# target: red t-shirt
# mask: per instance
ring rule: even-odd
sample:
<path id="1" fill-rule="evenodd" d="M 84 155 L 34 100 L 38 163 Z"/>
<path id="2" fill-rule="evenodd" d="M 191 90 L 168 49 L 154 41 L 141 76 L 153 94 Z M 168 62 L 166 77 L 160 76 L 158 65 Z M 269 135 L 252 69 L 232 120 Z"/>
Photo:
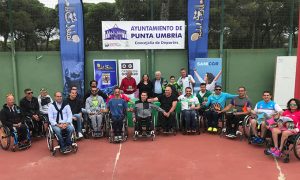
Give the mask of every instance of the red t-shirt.
<path id="1" fill-rule="evenodd" d="M 295 126 L 296 129 L 297 127 L 300 131 L 300 110 L 294 111 L 296 112 L 292 112 L 289 110 L 287 110 L 283 112 L 282 116 L 285 116 L 290 118 L 293 119 Z"/>

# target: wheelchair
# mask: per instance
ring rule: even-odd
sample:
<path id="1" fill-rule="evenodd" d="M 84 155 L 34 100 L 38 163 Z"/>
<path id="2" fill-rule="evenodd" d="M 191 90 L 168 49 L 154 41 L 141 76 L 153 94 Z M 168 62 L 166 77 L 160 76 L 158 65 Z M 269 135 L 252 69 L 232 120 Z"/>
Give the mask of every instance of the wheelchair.
<path id="1" fill-rule="evenodd" d="M 149 120 L 150 120 L 150 133 L 148 134 L 146 130 L 146 123 L 147 119 L 141 119 L 140 122 L 141 124 L 140 125 L 142 130 L 140 132 L 137 128 L 136 130 L 136 123 L 138 122 L 134 122 L 134 131 L 133 140 L 135 141 L 139 138 L 151 138 L 153 142 L 155 138 L 155 131 L 154 126 L 155 128 L 155 123 L 153 119 L 153 116 L 151 116 Z M 137 121 L 137 118 L 136 119 Z"/>
<path id="2" fill-rule="evenodd" d="M 226 112 L 220 119 L 219 121 L 221 121 L 222 127 L 220 127 L 221 129 L 220 136 L 221 138 L 226 137 L 228 137 L 230 139 L 239 139 L 241 142 L 244 138 L 244 128 L 243 124 L 245 119 L 247 116 L 242 120 L 240 120 L 237 124 L 238 128 L 237 126 L 236 137 L 230 137 L 226 136 L 228 128 L 227 130 L 227 118 L 226 120 L 227 115 L 231 116 L 233 112 Z"/>
<path id="3" fill-rule="evenodd" d="M 196 128 L 196 132 L 188 132 L 185 126 L 185 120 L 182 114 L 182 111 L 180 114 L 180 123 L 181 131 L 183 135 L 194 134 L 200 135 L 201 134 L 200 125 L 200 120 L 198 111 L 195 110 L 196 115 L 195 116 Z"/>
<path id="4" fill-rule="evenodd" d="M 164 121 L 160 118 L 163 116 L 164 116 L 160 111 L 158 114 L 158 122 L 160 122 L 158 126 L 157 125 L 153 127 L 156 127 L 155 132 L 158 136 L 161 133 L 167 135 L 171 134 L 175 136 L 177 135 L 177 131 L 180 129 L 177 114 L 174 112 L 173 112 L 169 115 L 172 116 L 173 120 L 172 121 L 172 125 L 171 129 L 168 130 L 170 131 L 167 131 L 163 130 L 161 126 L 161 122 Z"/>
<path id="5" fill-rule="evenodd" d="M 208 132 L 210 133 L 219 134 L 221 137 L 226 131 L 226 127 L 225 129 L 226 124 L 225 117 L 224 113 L 218 115 L 217 127 L 217 131 L 216 133 L 214 132 Z M 216 111 L 214 112 L 221 110 L 221 105 L 217 103 L 213 104 L 209 107 L 206 109 L 205 109 L 203 117 L 203 123 L 204 127 L 206 126 L 207 129 L 208 119 L 205 114 L 207 114 L 209 110 L 210 111 Z M 206 132 L 206 129 L 205 130 Z"/>
<path id="6" fill-rule="evenodd" d="M 251 127 L 251 125 L 250 121 L 254 118 L 250 115 L 247 115 L 244 119 L 243 124 L 243 128 L 244 135 L 247 140 L 248 144 L 253 144 L 252 142 L 253 136 L 254 138 L 254 133 Z M 261 129 L 260 127 L 263 121 L 264 121 L 268 118 L 262 116 L 265 116 L 265 113 L 259 113 L 261 114 L 257 119 L 257 133 L 260 134 L 261 134 Z M 265 138 L 266 139 L 270 139 L 272 135 L 271 135 L 270 131 L 266 131 Z M 266 140 L 264 143 L 260 144 L 255 144 L 258 145 L 264 145 L 269 146 L 269 141 Z"/>
<path id="7" fill-rule="evenodd" d="M 55 134 L 51 125 L 49 125 L 47 134 L 46 135 L 47 145 L 49 150 L 53 157 L 54 155 L 55 157 L 57 150 L 61 149 L 60 148 L 59 141 L 57 135 Z M 76 137 L 75 130 L 72 134 L 71 138 L 72 140 L 72 148 L 71 152 L 76 153 L 78 150 L 78 146 L 76 142 Z M 64 139 L 68 137 L 65 136 L 67 136 L 66 132 L 62 131 L 62 135 Z M 66 154 L 70 152 L 65 153 Z M 58 145 L 55 145 L 56 144 Z"/>
<path id="8" fill-rule="evenodd" d="M 39 129 L 34 122 L 34 121 L 31 117 L 27 116 L 25 118 L 25 123 L 29 128 L 30 133 L 31 131 L 32 137 L 40 137 L 40 135 L 45 137 L 46 136 L 47 128 L 49 123 L 48 116 L 46 115 L 40 115 L 39 117 L 41 122 L 41 126 L 40 128 L 42 129 Z M 33 135 L 34 132 L 37 132 L 38 134 L 34 136 Z"/>
<path id="9" fill-rule="evenodd" d="M 12 148 L 10 149 L 14 152 L 17 150 L 22 150 L 29 149 L 31 146 L 31 140 L 30 133 L 29 129 L 25 123 L 26 129 L 26 138 L 23 143 L 19 141 L 19 136 L 16 128 L 14 127 L 13 126 L 14 131 L 12 133 L 11 131 L 8 127 L 4 126 L 0 127 L 0 145 L 3 150 L 8 150 L 10 147 L 12 138 L 14 139 Z"/>
<path id="10" fill-rule="evenodd" d="M 109 117 L 109 113 L 103 113 L 101 128 L 101 132 L 99 136 L 95 136 L 94 131 L 92 125 L 91 119 L 89 118 L 86 110 L 84 109 L 82 109 L 83 116 L 83 121 L 82 125 L 83 129 L 82 130 L 84 138 L 88 139 L 92 137 L 96 138 L 100 138 L 103 137 L 108 136 L 107 127 L 106 128 L 107 123 L 106 122 Z"/>
<path id="11" fill-rule="evenodd" d="M 117 140 L 116 141 L 115 136 L 113 128 L 113 122 L 110 112 L 107 119 L 106 120 L 106 130 L 108 138 L 109 143 L 118 143 L 125 142 L 128 138 L 128 124 L 126 112 L 125 111 L 122 122 L 122 131 L 121 136 L 122 138 Z"/>

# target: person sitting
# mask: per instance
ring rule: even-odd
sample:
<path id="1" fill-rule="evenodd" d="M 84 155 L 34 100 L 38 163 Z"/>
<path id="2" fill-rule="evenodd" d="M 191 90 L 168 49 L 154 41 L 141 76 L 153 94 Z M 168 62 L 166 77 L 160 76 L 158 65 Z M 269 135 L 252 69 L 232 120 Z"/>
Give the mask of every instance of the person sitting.
<path id="1" fill-rule="evenodd" d="M 137 87 L 139 91 L 139 99 L 141 99 L 141 93 L 143 92 L 147 92 L 149 96 L 149 98 L 153 97 L 153 85 L 149 78 L 148 74 L 144 74 L 142 79 L 137 86 Z"/>
<path id="2" fill-rule="evenodd" d="M 268 152 L 271 154 L 276 157 L 280 157 L 282 153 L 283 148 L 288 137 L 296 134 L 299 133 L 300 127 L 300 101 L 297 99 L 293 98 L 289 100 L 287 104 L 287 110 L 285 110 L 282 114 L 283 117 L 288 117 L 292 119 L 294 124 L 294 128 L 290 129 L 286 126 L 286 123 L 282 124 L 283 123 L 279 123 L 277 127 L 271 129 L 272 133 L 273 140 L 274 144 L 274 147 L 269 149 Z M 282 135 L 280 141 L 280 147 L 278 144 L 278 137 L 281 133 Z"/>
<path id="3" fill-rule="evenodd" d="M 216 85 L 215 88 L 215 93 L 210 96 L 209 96 L 207 101 L 205 104 L 206 107 L 210 107 L 210 110 L 206 111 L 206 114 L 208 127 L 207 131 L 209 132 L 214 131 L 212 132 L 216 132 L 218 131 L 217 126 L 218 128 L 218 119 L 219 119 L 221 114 L 216 111 L 221 111 L 225 106 L 226 100 L 231 99 L 232 99 L 238 95 L 233 95 L 228 93 L 222 92 L 222 87 L 218 85 Z"/>
<path id="4" fill-rule="evenodd" d="M 76 124 L 76 128 L 75 128 L 78 140 L 79 139 L 83 137 L 82 130 L 82 114 L 81 110 L 83 107 L 83 103 L 77 96 L 77 89 L 71 89 L 69 96 L 66 100 L 66 101 L 69 105 L 71 109 L 73 115 L 72 120 L 73 120 L 73 124 Z"/>
<path id="5" fill-rule="evenodd" d="M 220 111 L 217 112 L 219 113 L 223 113 L 228 111 L 231 110 L 231 112 L 230 113 L 226 113 L 226 136 L 230 138 L 234 138 L 236 137 L 236 133 L 238 129 L 238 125 L 240 121 L 243 121 L 246 116 L 246 115 L 250 114 L 251 110 L 251 103 L 247 96 L 246 95 L 246 88 L 242 86 L 238 88 L 238 96 L 232 99 L 230 103 L 224 109 Z"/>
<path id="6" fill-rule="evenodd" d="M 43 135 L 42 132 L 43 121 L 42 120 L 40 117 L 40 114 L 39 109 L 40 111 L 38 100 L 37 98 L 33 96 L 33 91 L 29 88 L 24 90 L 25 96 L 22 100 L 21 98 L 20 104 L 21 112 L 22 112 L 24 117 L 26 117 L 30 118 L 27 123 L 32 131 L 32 135 L 35 136 L 39 137 Z M 31 119 L 33 124 L 30 123 Z"/>
<path id="7" fill-rule="evenodd" d="M 180 94 L 181 95 L 182 88 L 176 81 L 174 76 L 170 76 L 170 82 L 164 87 L 166 88 L 167 86 L 171 87 L 172 90 L 172 94 L 176 96 L 177 98 Z"/>
<path id="8" fill-rule="evenodd" d="M 8 127 L 12 135 L 14 131 L 15 132 L 17 133 L 17 137 L 13 137 L 16 138 L 17 138 L 18 142 L 23 145 L 25 145 L 27 142 L 27 127 L 25 124 L 24 119 L 22 115 L 20 107 L 18 107 L 15 103 L 14 97 L 12 94 L 8 94 L 6 97 L 6 104 L 3 105 L 3 108 L 0 113 L 0 117 L 1 121 L 4 126 Z"/>
<path id="9" fill-rule="evenodd" d="M 112 121 L 112 125 L 114 136 L 114 141 L 122 141 L 123 138 L 122 137 L 123 119 L 124 121 L 126 111 L 129 111 L 129 109 L 127 109 L 127 102 L 123 99 L 120 96 L 120 89 L 119 87 L 115 87 L 114 90 L 114 98 L 113 98 L 108 102 L 107 107 L 107 112 L 110 111 Z"/>
<path id="10" fill-rule="evenodd" d="M 90 97 L 91 93 L 91 88 L 97 88 L 97 94 L 103 98 L 103 99 L 107 99 L 108 98 L 107 94 L 106 94 L 97 87 L 98 86 L 98 82 L 96 80 L 92 80 L 91 82 L 90 80 L 90 88 L 84 96 L 83 103 L 85 104 L 87 98 Z"/>
<path id="11" fill-rule="evenodd" d="M 103 115 L 103 113 L 106 108 L 105 106 L 106 106 L 105 102 L 102 97 L 98 95 L 98 89 L 94 87 L 92 87 L 91 92 L 92 93 L 90 97 L 86 100 L 85 108 L 91 120 L 93 129 L 93 136 L 98 137 L 100 137 L 103 132 L 104 131 L 101 131 Z"/>
<path id="12" fill-rule="evenodd" d="M 44 129 L 47 129 L 49 124 L 48 115 L 48 109 L 51 104 L 52 102 L 53 104 L 53 101 L 50 95 L 48 95 L 48 93 L 46 89 L 44 88 L 43 87 L 40 91 L 40 95 L 38 96 L 38 100 L 40 111 L 39 109 L 41 118 L 43 118 L 44 124 Z"/>
<path id="13" fill-rule="evenodd" d="M 141 133 L 142 133 L 142 121 L 145 121 L 146 123 L 146 131 L 147 135 L 150 135 L 151 131 L 152 130 L 154 129 L 152 121 L 152 110 L 154 109 L 162 113 L 166 113 L 164 112 L 166 111 L 157 106 L 147 101 L 148 97 L 148 96 L 147 92 L 142 92 L 141 94 L 141 98 L 140 100 L 136 102 L 133 114 L 133 120 L 135 123 L 135 130 Z"/>
<path id="14" fill-rule="evenodd" d="M 186 87 L 184 95 L 179 96 L 178 99 L 180 101 L 181 105 L 181 109 L 182 115 L 184 119 L 185 123 L 185 128 L 187 133 L 193 132 L 194 134 L 196 131 L 196 110 L 198 110 L 200 109 L 200 105 L 198 99 L 198 98 L 193 95 L 192 94 L 192 88 L 190 87 Z"/>
<path id="15" fill-rule="evenodd" d="M 126 101 L 127 102 L 131 101 L 131 99 L 126 95 L 122 93 L 122 90 L 120 90 L 120 98 Z M 112 99 L 116 97 L 114 96 L 116 95 L 113 94 L 109 95 L 106 101 L 107 103 Z"/>
<path id="16" fill-rule="evenodd" d="M 200 116 L 204 116 L 205 114 L 205 110 L 207 109 L 205 105 L 205 104 L 208 100 L 208 98 L 212 93 L 206 89 L 206 83 L 201 83 L 200 86 L 200 90 L 201 91 L 197 92 L 196 97 L 198 98 L 200 105 L 201 108 L 199 110 L 199 114 Z"/>
<path id="17" fill-rule="evenodd" d="M 272 98 L 270 91 L 264 91 L 262 96 L 263 100 L 259 101 L 251 112 L 254 115 L 265 113 L 266 115 L 266 120 L 270 119 L 271 118 L 276 114 L 281 115 L 283 111 L 279 105 L 270 99 Z M 258 126 L 258 118 L 252 118 L 250 121 L 252 131 L 254 135 L 254 137 L 252 137 L 252 143 L 257 144 L 263 144 L 265 140 L 265 136 L 267 128 L 265 121 L 262 121 L 260 127 L 261 131 L 259 137 L 258 134 L 257 128 Z"/>
<path id="18" fill-rule="evenodd" d="M 130 70 L 128 70 L 125 78 L 122 79 L 121 83 L 120 88 L 124 93 L 126 95 L 131 99 L 134 99 L 135 98 L 134 93 L 136 92 L 137 88 L 136 81 L 132 76 L 132 71 Z"/>
<path id="19" fill-rule="evenodd" d="M 177 82 L 179 86 L 180 85 L 182 88 L 182 93 L 184 96 L 186 87 L 190 87 L 192 90 L 192 95 L 193 93 L 193 88 L 195 84 L 195 80 L 194 79 L 191 75 L 187 75 L 187 72 L 185 68 L 183 68 L 179 71 L 181 72 L 181 77 L 179 78 Z"/>
<path id="20" fill-rule="evenodd" d="M 67 153 L 71 151 L 72 149 L 72 133 L 74 132 L 74 128 L 72 125 L 72 117 L 73 117 L 71 109 L 67 102 L 63 101 L 61 92 L 55 92 L 54 97 L 55 101 L 51 104 L 48 110 L 49 121 L 52 128 L 54 132 L 58 138 L 59 143 L 61 152 L 63 153 Z M 66 136 L 64 139 L 63 135 L 63 132 L 66 132 Z"/>

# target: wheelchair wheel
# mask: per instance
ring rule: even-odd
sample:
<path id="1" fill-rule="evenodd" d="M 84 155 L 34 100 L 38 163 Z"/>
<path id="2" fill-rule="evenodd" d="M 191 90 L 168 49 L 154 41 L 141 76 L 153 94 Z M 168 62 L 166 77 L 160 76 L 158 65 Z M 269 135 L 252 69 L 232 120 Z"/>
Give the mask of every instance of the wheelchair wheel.
<path id="1" fill-rule="evenodd" d="M 83 127 L 85 130 L 83 134 L 83 135 L 85 139 L 89 139 L 90 137 L 90 128 L 88 120 L 84 120 L 83 123 Z"/>
<path id="2" fill-rule="evenodd" d="M 6 127 L 1 127 L 0 130 L 0 144 L 2 149 L 5 150 L 9 149 L 11 141 L 11 137 L 9 129 Z"/>
<path id="3" fill-rule="evenodd" d="M 53 141 L 53 136 L 49 127 L 48 130 L 46 137 L 47 135 L 47 143 L 49 151 L 52 152 L 52 156 L 54 152 L 55 155 Z"/>
<path id="4" fill-rule="evenodd" d="M 250 120 L 250 116 L 246 116 L 244 119 L 243 124 L 242 128 L 243 126 L 243 133 L 247 140 L 248 139 L 249 139 L 251 135 L 251 129 Z"/>
<path id="5" fill-rule="evenodd" d="M 284 163 L 289 163 L 290 160 L 289 155 L 290 154 L 286 154 L 286 155 L 283 160 Z"/>
<path id="6" fill-rule="evenodd" d="M 294 151 L 294 153 L 297 159 L 300 160 L 300 134 L 298 134 L 295 139 L 294 146 L 293 145 Z"/>

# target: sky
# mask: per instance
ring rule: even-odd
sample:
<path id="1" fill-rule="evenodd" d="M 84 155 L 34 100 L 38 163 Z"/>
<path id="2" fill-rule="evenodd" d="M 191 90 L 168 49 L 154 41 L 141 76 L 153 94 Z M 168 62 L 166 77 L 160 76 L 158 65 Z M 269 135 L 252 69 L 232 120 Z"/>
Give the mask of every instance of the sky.
<path id="1" fill-rule="evenodd" d="M 58 0 L 38 0 L 42 3 L 46 5 L 44 6 L 51 8 L 55 8 L 55 5 L 58 4 Z M 84 3 L 95 3 L 104 2 L 108 2 L 112 3 L 116 1 L 114 0 L 83 0 Z"/>

